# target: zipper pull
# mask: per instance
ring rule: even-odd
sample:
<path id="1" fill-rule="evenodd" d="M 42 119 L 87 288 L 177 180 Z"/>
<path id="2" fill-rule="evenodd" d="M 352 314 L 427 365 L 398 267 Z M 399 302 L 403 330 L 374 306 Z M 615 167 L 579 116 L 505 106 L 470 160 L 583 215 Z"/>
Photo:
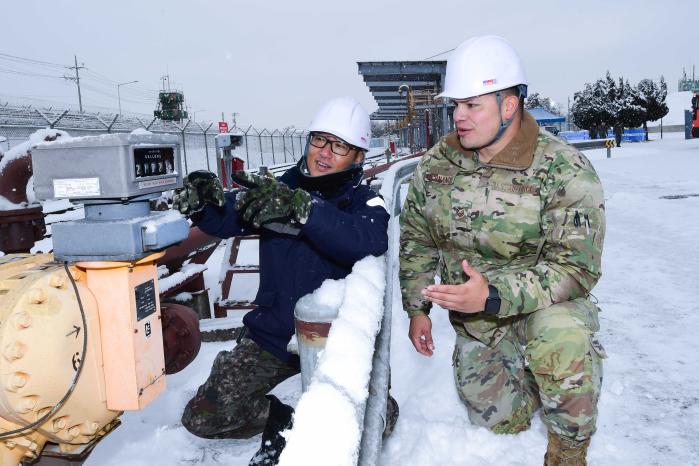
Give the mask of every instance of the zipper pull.
<path id="1" fill-rule="evenodd" d="M 578 213 L 577 209 L 575 212 L 574 219 L 573 223 L 576 228 L 579 228 L 581 224 L 579 211 Z"/>

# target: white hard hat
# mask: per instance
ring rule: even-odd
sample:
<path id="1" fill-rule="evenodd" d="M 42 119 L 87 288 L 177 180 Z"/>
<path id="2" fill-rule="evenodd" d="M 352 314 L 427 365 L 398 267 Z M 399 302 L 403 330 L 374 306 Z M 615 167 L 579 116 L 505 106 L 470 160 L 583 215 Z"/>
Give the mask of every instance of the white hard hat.
<path id="1" fill-rule="evenodd" d="M 357 101 L 349 97 L 341 97 L 330 100 L 317 112 L 308 129 L 311 132 L 320 132 L 329 133 L 339 138 L 352 145 L 360 148 L 364 150 L 369 150 L 371 131 L 370 119 L 368 114 Z"/>
<path id="2" fill-rule="evenodd" d="M 526 97 L 527 78 L 519 56 L 509 42 L 498 36 L 491 35 L 471 38 L 458 46 L 448 58 L 443 92 L 436 97 L 441 98 L 463 99 L 486 94 L 517 86 L 521 86 L 522 97 Z"/>

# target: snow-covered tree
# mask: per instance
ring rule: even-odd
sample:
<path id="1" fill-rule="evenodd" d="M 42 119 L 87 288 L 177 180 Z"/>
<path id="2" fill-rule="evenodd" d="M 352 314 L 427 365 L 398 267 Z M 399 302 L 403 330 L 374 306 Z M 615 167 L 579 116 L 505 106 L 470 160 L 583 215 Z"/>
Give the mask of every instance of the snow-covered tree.
<path id="1" fill-rule="evenodd" d="M 560 115 L 560 111 L 558 107 L 551 99 L 547 97 L 543 97 L 538 93 L 532 93 L 526 98 L 525 103 L 525 108 L 529 110 L 535 108 L 542 108 L 551 113 L 555 115 Z"/>
<path id="2" fill-rule="evenodd" d="M 648 136 L 647 121 L 656 121 L 668 114 L 669 109 L 665 101 L 667 96 L 667 86 L 663 77 L 661 76 L 659 84 L 650 79 L 642 79 L 637 86 L 637 99 L 636 103 L 643 108 L 644 112 L 643 125 L 645 132 L 645 139 L 648 140 Z"/>
<path id="3" fill-rule="evenodd" d="M 621 136 L 625 127 L 634 128 L 641 126 L 644 120 L 645 111 L 637 102 L 637 91 L 635 87 L 631 86 L 628 80 L 624 80 L 621 76 L 616 89 L 616 98 L 610 102 L 612 111 L 612 123 L 617 144 L 619 146 L 621 142 Z"/>
<path id="4" fill-rule="evenodd" d="M 613 128 L 617 145 L 621 145 L 621 137 L 624 127 L 634 128 L 643 124 L 645 111 L 637 102 L 637 91 L 628 81 L 620 77 L 618 83 L 608 71 L 605 78 L 597 80 L 594 84 L 585 84 L 584 90 L 575 94 L 574 104 L 571 110 L 571 114 L 576 125 L 589 131 L 592 137 L 606 137 L 608 126 Z"/>
<path id="5" fill-rule="evenodd" d="M 371 127 L 372 137 L 383 137 L 390 134 L 390 123 L 387 121 L 377 121 L 373 120 L 375 121 L 371 121 Z"/>
<path id="6" fill-rule="evenodd" d="M 611 90 L 615 94 L 615 84 L 613 80 L 609 81 L 599 79 L 593 84 L 586 83 L 584 90 L 574 94 L 574 101 L 571 110 L 571 116 L 575 124 L 579 127 L 588 130 L 592 138 L 602 137 L 606 137 L 607 127 L 611 125 L 612 118 L 608 106 L 608 96 Z"/>

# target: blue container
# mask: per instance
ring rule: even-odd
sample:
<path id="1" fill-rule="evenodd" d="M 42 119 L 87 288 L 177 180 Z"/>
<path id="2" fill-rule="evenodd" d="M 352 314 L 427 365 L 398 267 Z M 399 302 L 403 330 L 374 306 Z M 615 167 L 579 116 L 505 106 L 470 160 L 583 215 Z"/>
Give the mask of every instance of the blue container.
<path id="1" fill-rule="evenodd" d="M 590 139 L 589 133 L 586 129 L 581 131 L 565 131 L 559 132 L 558 137 L 559 137 L 567 141 L 581 141 Z"/>
<path id="2" fill-rule="evenodd" d="M 625 128 L 622 134 L 621 142 L 640 142 L 645 140 L 645 130 L 642 128 Z M 607 135 L 608 138 L 614 138 L 613 129 L 609 129 Z"/>

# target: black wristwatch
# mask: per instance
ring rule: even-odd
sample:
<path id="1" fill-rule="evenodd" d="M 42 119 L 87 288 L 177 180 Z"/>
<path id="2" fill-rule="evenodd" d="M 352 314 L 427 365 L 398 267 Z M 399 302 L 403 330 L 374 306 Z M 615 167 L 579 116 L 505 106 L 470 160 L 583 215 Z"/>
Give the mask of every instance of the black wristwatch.
<path id="1" fill-rule="evenodd" d="M 487 300 L 486 298 L 485 307 L 483 313 L 490 316 L 494 316 L 498 315 L 501 305 L 501 301 L 498 290 L 493 285 L 488 285 L 489 294 Z"/>

